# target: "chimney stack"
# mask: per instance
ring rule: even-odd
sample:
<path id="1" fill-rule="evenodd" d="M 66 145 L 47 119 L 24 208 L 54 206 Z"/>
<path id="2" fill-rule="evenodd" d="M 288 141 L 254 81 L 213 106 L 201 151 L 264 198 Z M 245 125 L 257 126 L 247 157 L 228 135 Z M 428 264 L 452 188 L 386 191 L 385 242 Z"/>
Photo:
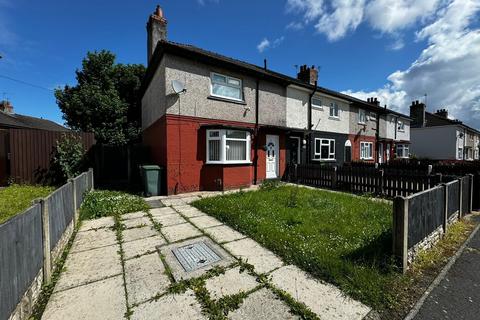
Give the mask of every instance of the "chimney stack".
<path id="1" fill-rule="evenodd" d="M 8 100 L 2 100 L 4 101 L 0 101 L 0 111 L 5 113 L 8 114 L 13 114 L 13 107 Z"/>
<path id="2" fill-rule="evenodd" d="M 437 110 L 436 113 L 437 115 L 442 117 L 444 118 L 448 118 L 448 111 L 445 109 L 439 109 L 441 110 Z"/>
<path id="3" fill-rule="evenodd" d="M 424 103 L 420 103 L 417 99 L 416 101 L 412 101 L 412 103 L 410 107 L 410 116 L 413 120 L 411 124 L 411 127 L 424 127 L 426 123 L 425 118 L 425 113 L 426 107 Z"/>
<path id="4" fill-rule="evenodd" d="M 164 17 L 161 7 L 157 5 L 155 12 L 150 16 L 146 26 L 147 30 L 147 63 L 149 63 L 157 45 L 158 41 L 167 39 L 167 21 Z"/>
<path id="5" fill-rule="evenodd" d="M 297 79 L 298 79 L 309 84 L 314 85 L 318 80 L 318 71 L 315 67 L 315 66 L 308 67 L 307 65 L 302 65 L 301 67 L 300 65 L 300 70 L 297 75 Z"/>

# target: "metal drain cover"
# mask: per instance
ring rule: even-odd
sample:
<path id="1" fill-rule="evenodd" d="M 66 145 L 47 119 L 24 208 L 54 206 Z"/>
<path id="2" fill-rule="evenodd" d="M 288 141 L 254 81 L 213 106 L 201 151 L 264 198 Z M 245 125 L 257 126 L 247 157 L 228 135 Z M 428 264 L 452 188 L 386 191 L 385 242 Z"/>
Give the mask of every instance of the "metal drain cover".
<path id="1" fill-rule="evenodd" d="M 172 250 L 175 256 L 182 266 L 186 272 L 190 272 L 219 261 L 223 259 L 214 251 L 203 241 L 199 241 L 191 244 L 176 248 Z"/>

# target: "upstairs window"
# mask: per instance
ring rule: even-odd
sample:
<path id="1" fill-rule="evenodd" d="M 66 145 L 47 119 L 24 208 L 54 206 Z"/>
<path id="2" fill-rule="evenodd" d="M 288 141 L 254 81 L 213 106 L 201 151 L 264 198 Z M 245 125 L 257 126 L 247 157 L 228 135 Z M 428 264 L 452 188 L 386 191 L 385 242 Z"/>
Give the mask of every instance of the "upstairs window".
<path id="1" fill-rule="evenodd" d="M 235 78 L 215 73 L 211 73 L 211 95 L 213 96 L 241 101 L 243 100 L 242 87 L 242 80 Z"/>
<path id="2" fill-rule="evenodd" d="M 361 109 L 359 109 L 358 118 L 358 122 L 362 124 L 365 124 L 367 119 L 366 118 L 366 114 L 365 110 Z"/>
<path id="3" fill-rule="evenodd" d="M 373 159 L 373 143 L 371 142 L 361 142 L 360 145 L 360 158 L 362 159 L 369 160 Z"/>
<path id="4" fill-rule="evenodd" d="M 314 160 L 335 160 L 335 140 L 333 139 L 325 139 L 317 138 L 315 139 Z"/>
<path id="5" fill-rule="evenodd" d="M 398 144 L 396 148 L 396 154 L 397 158 L 408 158 L 409 156 L 409 145 L 399 144 Z"/>
<path id="6" fill-rule="evenodd" d="M 318 98 L 312 98 L 312 101 L 311 102 L 313 107 L 320 108 L 321 110 L 322 106 L 322 101 Z"/>
<path id="7" fill-rule="evenodd" d="M 339 118 L 339 111 L 338 104 L 334 102 L 333 101 L 330 105 L 330 117 Z"/>
<path id="8" fill-rule="evenodd" d="M 371 121 L 376 121 L 377 116 L 376 115 L 376 114 L 372 112 L 371 114 L 370 112 L 370 116 L 369 116 Z"/>
<path id="9" fill-rule="evenodd" d="M 459 147 L 457 151 L 457 160 L 463 160 L 463 148 L 461 147 Z"/>
<path id="10" fill-rule="evenodd" d="M 399 120 L 397 124 L 398 131 L 404 131 L 405 129 L 405 124 L 404 122 Z"/>
<path id="11" fill-rule="evenodd" d="M 207 130 L 207 163 L 215 164 L 216 163 L 220 164 L 225 163 L 225 164 L 244 163 L 250 163 L 250 135 L 247 131 L 237 130 Z"/>

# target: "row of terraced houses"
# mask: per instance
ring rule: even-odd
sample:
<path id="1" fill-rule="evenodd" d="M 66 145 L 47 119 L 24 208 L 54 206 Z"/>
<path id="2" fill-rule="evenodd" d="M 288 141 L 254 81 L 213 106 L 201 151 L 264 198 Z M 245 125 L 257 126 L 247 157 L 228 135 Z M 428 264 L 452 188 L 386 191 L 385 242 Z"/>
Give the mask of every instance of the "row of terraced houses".
<path id="1" fill-rule="evenodd" d="M 167 22 L 158 6 L 156 12 L 150 16 L 147 24 L 148 44 L 148 68 L 142 91 L 142 124 L 144 144 L 150 147 L 154 161 L 165 168 L 167 194 L 199 190 L 227 189 L 251 185 L 266 179 L 281 178 L 289 164 L 325 163 L 341 165 L 350 161 L 385 162 L 393 158 L 409 157 L 412 118 L 381 106 L 377 98 L 370 98 L 365 101 L 318 86 L 318 72 L 315 67 L 301 66 L 296 79 L 268 69 L 266 63 L 262 67 L 243 62 L 192 46 L 167 41 Z M 411 105 L 412 115 L 420 114 L 418 110 L 423 104 L 417 101 Z"/>

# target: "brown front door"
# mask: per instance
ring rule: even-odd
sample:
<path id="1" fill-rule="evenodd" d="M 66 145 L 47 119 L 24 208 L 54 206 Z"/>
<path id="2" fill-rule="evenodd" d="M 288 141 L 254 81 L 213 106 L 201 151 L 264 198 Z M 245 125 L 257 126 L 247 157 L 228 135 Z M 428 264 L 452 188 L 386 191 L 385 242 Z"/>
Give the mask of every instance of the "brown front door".
<path id="1" fill-rule="evenodd" d="M 8 132 L 0 129 L 0 186 L 4 186 L 7 182 L 8 176 Z"/>

